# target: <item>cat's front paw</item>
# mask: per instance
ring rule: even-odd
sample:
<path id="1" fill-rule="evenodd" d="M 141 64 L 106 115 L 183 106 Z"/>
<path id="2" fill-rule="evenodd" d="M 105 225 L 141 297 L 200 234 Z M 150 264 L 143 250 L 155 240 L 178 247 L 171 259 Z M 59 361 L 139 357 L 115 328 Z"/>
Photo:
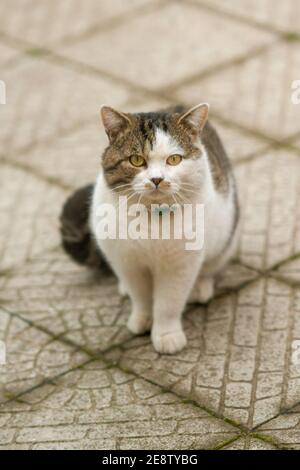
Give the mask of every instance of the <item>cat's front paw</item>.
<path id="1" fill-rule="evenodd" d="M 187 342 L 185 334 L 182 330 L 171 332 L 160 335 L 156 333 L 152 334 L 152 342 L 154 347 L 156 351 L 162 354 L 174 354 L 182 350 L 186 346 Z"/>
<path id="2" fill-rule="evenodd" d="M 147 317 L 140 315 L 132 313 L 129 318 L 127 322 L 127 327 L 133 334 L 140 335 L 150 331 L 151 327 L 151 320 Z"/>

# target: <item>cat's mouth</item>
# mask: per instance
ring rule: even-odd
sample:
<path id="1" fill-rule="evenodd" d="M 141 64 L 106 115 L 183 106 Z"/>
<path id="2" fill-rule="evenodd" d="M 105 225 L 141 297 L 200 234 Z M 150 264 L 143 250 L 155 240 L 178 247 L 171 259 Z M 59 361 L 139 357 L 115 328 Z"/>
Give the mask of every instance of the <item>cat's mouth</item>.
<path id="1" fill-rule="evenodd" d="M 170 194 L 170 190 L 169 190 L 165 188 L 158 187 L 154 188 L 148 189 L 146 191 L 148 195 L 150 195 L 154 197 L 158 197 L 164 194 Z"/>
<path id="2" fill-rule="evenodd" d="M 171 197 L 172 199 L 172 191 L 164 189 L 158 188 L 153 189 L 149 190 L 148 190 L 144 193 L 144 197 L 151 201 L 158 203 L 162 203 L 167 202 Z"/>

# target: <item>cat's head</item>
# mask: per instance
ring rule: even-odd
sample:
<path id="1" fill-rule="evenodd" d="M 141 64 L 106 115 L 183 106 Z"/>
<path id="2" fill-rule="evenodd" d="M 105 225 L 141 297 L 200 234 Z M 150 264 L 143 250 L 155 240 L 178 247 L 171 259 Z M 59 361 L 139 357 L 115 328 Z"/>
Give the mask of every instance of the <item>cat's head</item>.
<path id="1" fill-rule="evenodd" d="M 203 148 L 201 144 L 201 134 L 207 119 L 209 106 L 205 102 L 187 111 L 178 107 L 172 110 L 150 113 L 139 113 L 135 114 L 119 112 L 107 106 L 102 106 L 101 113 L 103 124 L 109 139 L 109 145 L 104 152 L 102 159 L 102 164 L 105 178 L 108 185 L 111 189 L 129 196 L 134 193 L 142 197 L 142 202 L 157 202 L 161 203 L 169 201 L 183 203 L 185 193 L 185 203 L 190 200 L 201 184 L 203 169 Z"/>

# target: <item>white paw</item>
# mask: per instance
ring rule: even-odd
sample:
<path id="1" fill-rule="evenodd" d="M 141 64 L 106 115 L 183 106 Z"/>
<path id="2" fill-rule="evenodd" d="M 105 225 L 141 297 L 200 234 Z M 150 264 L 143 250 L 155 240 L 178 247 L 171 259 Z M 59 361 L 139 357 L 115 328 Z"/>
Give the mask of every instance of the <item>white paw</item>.
<path id="1" fill-rule="evenodd" d="M 203 278 L 198 280 L 195 285 L 191 293 L 189 298 L 189 302 L 204 303 L 204 304 L 211 300 L 214 294 L 214 279 L 209 277 L 207 278 Z"/>
<path id="2" fill-rule="evenodd" d="M 179 330 L 174 332 L 168 333 L 162 335 L 152 334 L 152 342 L 154 347 L 157 352 L 164 354 L 174 354 L 182 350 L 186 346 L 187 342 L 186 337 L 183 331 Z"/>
<path id="3" fill-rule="evenodd" d="M 132 314 L 131 314 L 127 322 L 127 328 L 134 334 L 138 335 L 143 334 L 150 331 L 151 327 L 151 322 L 149 318 L 142 315 Z"/>

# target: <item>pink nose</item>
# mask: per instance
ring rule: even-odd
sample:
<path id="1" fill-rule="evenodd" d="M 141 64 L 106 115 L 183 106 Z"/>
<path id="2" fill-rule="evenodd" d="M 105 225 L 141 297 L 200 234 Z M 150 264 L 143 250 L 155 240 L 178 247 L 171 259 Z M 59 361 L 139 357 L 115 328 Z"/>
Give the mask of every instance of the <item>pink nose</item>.
<path id="1" fill-rule="evenodd" d="M 157 188 L 162 180 L 163 182 L 163 178 L 157 177 L 153 178 L 151 178 L 151 180 L 155 185 Z"/>

